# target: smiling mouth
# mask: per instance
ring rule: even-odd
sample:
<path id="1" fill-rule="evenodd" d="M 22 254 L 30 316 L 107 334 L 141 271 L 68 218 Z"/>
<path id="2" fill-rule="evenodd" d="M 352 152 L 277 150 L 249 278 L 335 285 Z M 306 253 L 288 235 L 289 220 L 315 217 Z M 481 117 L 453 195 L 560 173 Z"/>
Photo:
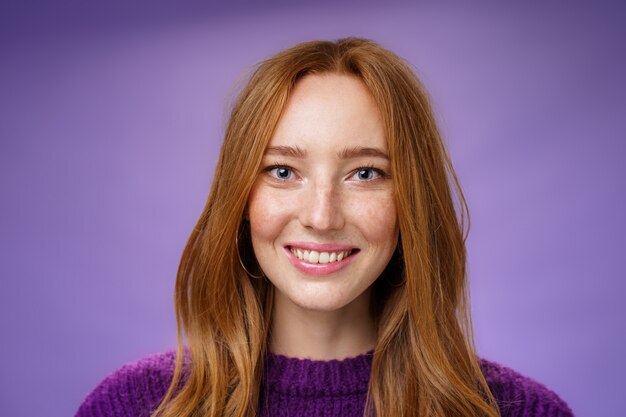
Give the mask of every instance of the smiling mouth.
<path id="1" fill-rule="evenodd" d="M 312 264 L 327 264 L 341 261 L 349 257 L 358 252 L 358 249 L 352 249 L 344 251 L 338 251 L 334 252 L 324 251 L 306 250 L 289 246 L 287 247 L 294 256 L 303 261 Z"/>

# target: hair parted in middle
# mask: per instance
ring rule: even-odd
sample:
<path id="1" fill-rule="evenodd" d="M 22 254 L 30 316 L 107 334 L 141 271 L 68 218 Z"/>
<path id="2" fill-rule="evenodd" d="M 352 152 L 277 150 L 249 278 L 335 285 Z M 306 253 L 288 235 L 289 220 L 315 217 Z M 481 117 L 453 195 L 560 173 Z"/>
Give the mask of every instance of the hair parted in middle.
<path id="1" fill-rule="evenodd" d="M 467 297 L 465 237 L 467 210 L 463 196 L 435 122 L 427 94 L 407 63 L 392 52 L 367 39 L 347 38 L 336 41 L 314 41 L 301 43 L 260 63 L 241 92 L 232 110 L 207 203 L 184 249 L 176 281 L 175 302 L 178 330 L 178 349 L 174 378 L 166 396 L 153 416 L 181 417 L 194 416 L 252 416 L 256 414 L 271 322 L 273 287 L 266 279 L 253 279 L 246 273 L 261 274 L 252 249 L 249 224 L 245 218 L 248 197 L 260 171 L 262 159 L 291 93 L 300 78 L 313 74 L 336 73 L 356 77 L 364 83 L 378 106 L 385 129 L 400 237 L 396 251 L 384 273 L 374 284 L 372 304 L 378 331 L 365 415 L 388 416 L 498 416 L 497 407 L 481 372 L 473 344 Z"/>

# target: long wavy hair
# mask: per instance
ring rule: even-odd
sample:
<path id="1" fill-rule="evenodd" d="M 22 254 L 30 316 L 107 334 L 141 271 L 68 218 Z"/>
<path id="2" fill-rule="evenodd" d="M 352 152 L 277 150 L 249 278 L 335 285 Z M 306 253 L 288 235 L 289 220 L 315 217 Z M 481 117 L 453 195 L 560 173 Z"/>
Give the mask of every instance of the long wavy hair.
<path id="1" fill-rule="evenodd" d="M 243 218 L 250 191 L 259 173 L 263 155 L 296 82 L 309 74 L 337 73 L 359 77 L 373 96 L 381 114 L 388 144 L 400 235 L 398 246 L 386 270 L 375 283 L 372 300 L 378 329 L 365 415 L 440 417 L 499 416 L 498 409 L 481 372 L 473 344 L 466 290 L 466 251 L 467 209 L 463 195 L 434 119 L 427 94 L 407 63 L 395 54 L 366 39 L 349 38 L 336 41 L 315 41 L 298 44 L 259 64 L 242 90 L 232 110 L 207 203 L 184 249 L 178 272 L 175 291 L 175 303 L 178 331 L 178 349 L 173 381 L 153 417 L 246 417 L 256 415 L 271 321 L 273 286 L 266 280 L 252 278 L 248 273 L 260 273 L 251 246 L 249 230 Z"/>

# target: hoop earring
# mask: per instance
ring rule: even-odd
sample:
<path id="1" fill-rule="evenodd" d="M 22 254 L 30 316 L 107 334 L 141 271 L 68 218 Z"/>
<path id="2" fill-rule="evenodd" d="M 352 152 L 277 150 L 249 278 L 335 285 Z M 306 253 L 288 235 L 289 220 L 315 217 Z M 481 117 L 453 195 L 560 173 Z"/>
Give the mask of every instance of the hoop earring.
<path id="1" fill-rule="evenodd" d="M 260 276 L 255 275 L 249 272 L 247 268 L 245 266 L 241 258 L 239 250 L 238 237 L 238 235 L 236 235 L 236 246 L 237 256 L 240 264 L 243 269 L 247 274 L 249 276 L 254 279 L 261 279 L 265 277 L 264 273 L 262 272 Z"/>

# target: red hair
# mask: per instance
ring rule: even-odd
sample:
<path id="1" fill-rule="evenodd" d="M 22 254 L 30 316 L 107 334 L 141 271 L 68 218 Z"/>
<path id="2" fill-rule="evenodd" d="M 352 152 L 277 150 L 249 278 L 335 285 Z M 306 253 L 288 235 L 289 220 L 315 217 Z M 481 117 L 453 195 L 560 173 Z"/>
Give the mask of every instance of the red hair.
<path id="1" fill-rule="evenodd" d="M 378 329 L 366 410 L 369 416 L 499 416 L 498 409 L 480 369 L 473 345 L 466 293 L 465 202 L 433 116 L 427 95 L 408 64 L 393 53 L 368 40 L 349 38 L 334 42 L 320 41 L 301 43 L 274 56 L 260 64 L 240 94 L 231 113 L 208 201 L 184 249 L 177 277 L 175 297 L 179 343 L 174 379 L 164 399 L 153 416 L 173 417 L 202 416 L 251 416 L 256 414 L 271 316 L 273 288 L 269 282 L 250 278 L 239 262 L 238 250 L 245 265 L 256 265 L 250 243 L 250 236 L 242 221 L 250 190 L 259 172 L 262 157 L 295 84 L 308 74 L 337 73 L 356 76 L 366 85 L 379 108 L 386 131 L 400 234 L 399 246 L 386 270 L 374 285 L 373 298 Z M 183 334 L 187 339 L 191 363 L 183 378 Z"/>

